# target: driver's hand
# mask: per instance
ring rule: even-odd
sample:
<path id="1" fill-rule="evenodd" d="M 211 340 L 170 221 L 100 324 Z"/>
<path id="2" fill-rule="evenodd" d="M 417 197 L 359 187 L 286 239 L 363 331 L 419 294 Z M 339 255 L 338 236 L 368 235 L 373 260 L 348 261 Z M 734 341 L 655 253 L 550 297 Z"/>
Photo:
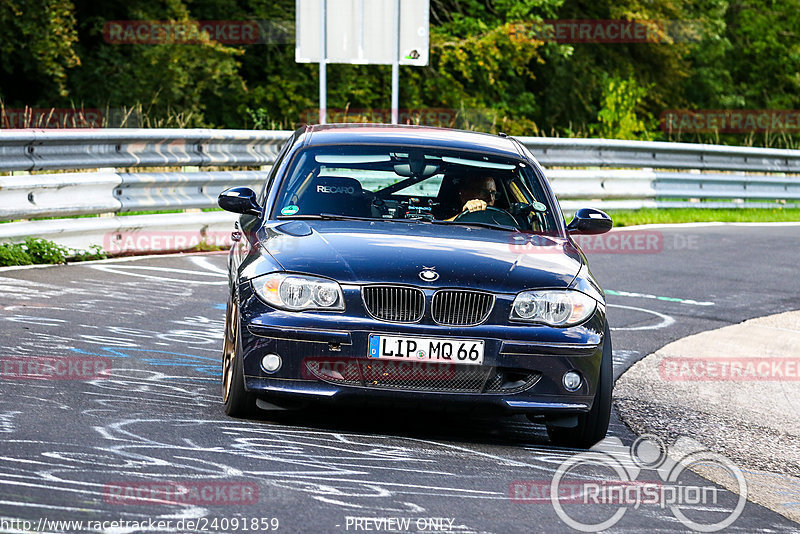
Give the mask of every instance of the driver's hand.
<path id="1" fill-rule="evenodd" d="M 465 203 L 461 211 L 467 211 L 472 212 L 486 210 L 488 204 L 484 201 L 479 199 L 474 199 Z"/>

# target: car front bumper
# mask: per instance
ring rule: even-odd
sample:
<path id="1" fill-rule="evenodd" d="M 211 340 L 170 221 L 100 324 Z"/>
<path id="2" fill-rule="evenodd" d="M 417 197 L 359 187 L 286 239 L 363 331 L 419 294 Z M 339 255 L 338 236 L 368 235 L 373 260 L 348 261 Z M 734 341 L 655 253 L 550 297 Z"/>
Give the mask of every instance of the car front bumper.
<path id="1" fill-rule="evenodd" d="M 497 317 L 491 318 L 484 325 L 465 327 L 443 326 L 431 323 L 397 324 L 349 314 L 313 312 L 299 313 L 276 310 L 261 302 L 246 284 L 240 287 L 241 344 L 246 388 L 268 403 L 322 401 L 347 404 L 386 403 L 406 407 L 452 407 L 458 409 L 485 409 L 501 412 L 552 415 L 584 413 L 591 409 L 596 390 L 603 350 L 605 315 L 601 305 L 586 322 L 576 327 L 556 328 L 543 325 L 502 324 L 502 302 L 498 301 Z M 370 334 L 400 335 L 441 338 L 480 339 L 484 341 L 484 365 L 410 363 L 405 365 L 393 361 L 379 362 L 367 358 Z M 569 371 L 577 371 L 582 377 L 581 386 L 574 392 L 567 391 L 561 379 Z M 261 361 L 266 354 L 275 354 L 281 357 L 281 367 L 271 374 L 262 368 Z"/>

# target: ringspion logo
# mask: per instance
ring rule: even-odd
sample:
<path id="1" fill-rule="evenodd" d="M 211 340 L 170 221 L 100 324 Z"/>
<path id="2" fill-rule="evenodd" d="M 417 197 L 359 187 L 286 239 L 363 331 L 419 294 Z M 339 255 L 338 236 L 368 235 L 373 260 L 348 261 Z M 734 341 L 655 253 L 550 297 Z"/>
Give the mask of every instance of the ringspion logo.
<path id="1" fill-rule="evenodd" d="M 516 503 L 539 503 L 549 501 L 562 521 L 571 528 L 583 532 L 601 532 L 613 527 L 628 513 L 644 506 L 666 509 L 685 527 L 699 532 L 717 532 L 732 525 L 741 514 L 747 501 L 747 484 L 742 470 L 726 457 L 708 449 L 700 443 L 690 438 L 680 437 L 670 449 L 656 436 L 643 435 L 629 447 L 624 446 L 619 438 L 607 438 L 585 452 L 569 456 L 556 470 L 548 487 L 540 481 L 512 481 L 509 486 L 509 498 Z M 725 477 L 725 484 L 716 485 L 696 476 L 691 469 L 698 468 L 711 469 Z M 658 480 L 643 480 L 639 478 L 643 471 L 658 474 Z"/>

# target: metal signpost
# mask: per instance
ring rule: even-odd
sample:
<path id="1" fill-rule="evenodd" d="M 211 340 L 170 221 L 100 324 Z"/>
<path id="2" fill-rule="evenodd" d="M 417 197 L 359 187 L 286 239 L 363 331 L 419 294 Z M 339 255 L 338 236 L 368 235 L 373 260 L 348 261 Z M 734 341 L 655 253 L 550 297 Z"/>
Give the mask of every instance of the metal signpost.
<path id="1" fill-rule="evenodd" d="M 428 64 L 429 52 L 429 0 L 296 0 L 296 63 L 320 63 L 320 124 L 326 123 L 326 64 L 331 63 L 372 64 L 392 64 L 392 123 L 398 123 L 399 95 L 399 65 L 424 66 Z"/>

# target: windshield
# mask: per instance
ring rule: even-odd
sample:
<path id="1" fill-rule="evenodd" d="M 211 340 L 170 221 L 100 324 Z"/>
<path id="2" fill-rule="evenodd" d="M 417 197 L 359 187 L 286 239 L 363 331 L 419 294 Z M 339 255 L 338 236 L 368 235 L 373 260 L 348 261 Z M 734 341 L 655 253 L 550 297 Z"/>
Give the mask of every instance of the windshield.
<path id="1" fill-rule="evenodd" d="M 557 233 L 553 210 L 536 175 L 528 163 L 517 159 L 509 159 L 472 152 L 413 147 L 348 145 L 310 147 L 297 153 L 281 185 L 273 214 L 274 218 L 310 218 L 353 217 L 369 219 L 398 220 L 416 219 L 420 221 L 505 227 L 521 230 L 548 233 Z"/>

